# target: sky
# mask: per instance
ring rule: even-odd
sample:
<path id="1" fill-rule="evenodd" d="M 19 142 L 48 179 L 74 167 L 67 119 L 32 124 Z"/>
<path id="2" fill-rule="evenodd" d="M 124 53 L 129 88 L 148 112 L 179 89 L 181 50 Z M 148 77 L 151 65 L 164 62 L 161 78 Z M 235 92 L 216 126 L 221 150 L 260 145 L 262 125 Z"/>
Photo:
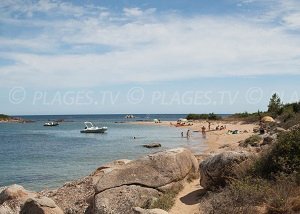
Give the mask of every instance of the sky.
<path id="1" fill-rule="evenodd" d="M 275 92 L 279 94 L 283 102 L 300 101 L 300 0 L 220 0 L 216 1 L 204 0 L 155 0 L 151 1 L 137 0 L 79 0 L 73 1 L 51 0 L 1 0 L 0 9 L 0 113 L 13 115 L 34 114 L 66 114 L 167 113 L 229 113 L 249 111 L 266 110 L 270 96 Z"/>

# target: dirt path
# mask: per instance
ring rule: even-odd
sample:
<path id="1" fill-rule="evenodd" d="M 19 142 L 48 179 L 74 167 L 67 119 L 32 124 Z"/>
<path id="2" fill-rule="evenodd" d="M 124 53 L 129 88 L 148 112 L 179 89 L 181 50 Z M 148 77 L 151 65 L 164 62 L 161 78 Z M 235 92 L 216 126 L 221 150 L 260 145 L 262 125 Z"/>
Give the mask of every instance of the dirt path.
<path id="1" fill-rule="evenodd" d="M 200 196 L 203 192 L 202 188 L 199 183 L 199 179 L 196 179 L 190 183 L 186 183 L 184 186 L 183 190 L 177 195 L 175 203 L 171 210 L 170 209 L 169 214 L 198 214 L 199 212 L 199 205 L 198 200 Z"/>

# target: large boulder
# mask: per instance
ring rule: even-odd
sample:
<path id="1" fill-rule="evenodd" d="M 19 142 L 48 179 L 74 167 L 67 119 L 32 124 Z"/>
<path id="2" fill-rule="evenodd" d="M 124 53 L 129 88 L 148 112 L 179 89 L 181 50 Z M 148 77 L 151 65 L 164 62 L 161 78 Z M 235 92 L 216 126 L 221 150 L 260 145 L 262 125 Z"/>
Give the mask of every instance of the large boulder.
<path id="1" fill-rule="evenodd" d="M 152 154 L 128 163 L 117 169 L 111 171 L 103 175 L 95 186 L 95 199 L 94 203 L 95 207 L 95 213 L 123 213 L 121 214 L 132 213 L 132 207 L 140 207 L 150 200 L 159 196 L 163 192 L 176 186 L 190 174 L 198 172 L 198 162 L 194 155 L 189 150 L 182 148 L 178 148 Z"/>
<path id="2" fill-rule="evenodd" d="M 99 180 L 95 187 L 96 193 L 99 193 L 107 189 L 108 189 L 124 185 L 131 185 L 133 184 L 153 188 L 157 188 L 162 187 L 175 181 L 179 181 L 183 179 L 190 173 L 197 172 L 198 168 L 198 163 L 194 155 L 189 150 L 182 148 L 173 149 L 145 156 L 145 157 L 131 162 L 125 165 L 122 168 L 114 170 L 102 176 Z"/>
<path id="3" fill-rule="evenodd" d="M 0 194 L 0 204 L 4 203 L 5 201 L 12 200 L 16 200 L 25 201 L 28 197 L 33 196 L 35 196 L 35 194 L 24 189 L 25 188 L 19 185 L 15 184 L 10 186 L 9 186 L 3 189 Z"/>
<path id="4" fill-rule="evenodd" d="M 59 214 L 63 214 L 63 212 L 55 203 L 52 199 L 46 197 L 43 197 L 39 198 L 29 198 L 22 207 L 20 214 Z"/>
<path id="5" fill-rule="evenodd" d="M 0 194 L 0 214 L 16 214 L 20 212 L 21 207 L 28 198 L 37 196 L 36 195 L 36 193 L 27 191 L 27 190 L 22 187 L 22 186 L 14 184 L 10 186 L 3 188 Z"/>
<path id="6" fill-rule="evenodd" d="M 226 184 L 226 178 L 233 176 L 232 170 L 235 165 L 240 163 L 246 160 L 250 156 L 249 153 L 245 152 L 226 151 L 222 153 L 209 157 L 200 163 L 200 184 L 203 188 L 208 189 L 210 189 L 214 187 L 223 186 Z"/>
<path id="7" fill-rule="evenodd" d="M 20 214 L 18 213 L 27 214 L 63 214 L 62 210 L 56 205 L 54 201 L 49 198 L 45 197 L 40 197 L 37 193 L 28 191 L 21 186 L 14 184 L 3 189 L 0 194 L 0 214 Z"/>
<path id="8" fill-rule="evenodd" d="M 95 191 L 94 190 L 94 186 L 103 175 L 121 167 L 126 164 L 130 162 L 130 160 L 122 159 L 123 160 L 118 160 L 105 164 L 98 168 L 88 176 L 77 180 L 65 183 L 63 186 L 55 190 L 46 190 L 39 193 L 42 195 L 48 197 L 54 200 L 56 203 L 64 212 L 69 214 L 74 213 L 82 213 L 89 214 L 93 212 L 93 204 Z"/>
<path id="9" fill-rule="evenodd" d="M 95 196 L 95 213 L 108 214 L 128 214 L 133 212 L 132 208 L 137 206 L 141 206 L 148 203 L 151 198 L 156 198 L 160 196 L 160 192 L 154 189 L 133 185 L 128 186 L 124 185 L 124 186 L 114 188 L 106 190 L 100 193 Z"/>

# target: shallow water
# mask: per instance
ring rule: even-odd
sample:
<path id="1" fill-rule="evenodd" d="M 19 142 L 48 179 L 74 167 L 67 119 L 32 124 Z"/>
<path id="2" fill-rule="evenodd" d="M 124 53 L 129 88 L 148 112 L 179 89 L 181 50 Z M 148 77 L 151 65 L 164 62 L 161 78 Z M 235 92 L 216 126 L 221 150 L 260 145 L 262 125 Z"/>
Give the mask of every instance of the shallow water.
<path id="1" fill-rule="evenodd" d="M 47 188 L 55 188 L 70 180 L 79 178 L 90 173 L 102 164 L 118 159 L 133 159 L 154 152 L 171 148 L 180 147 L 186 147 L 198 152 L 202 151 L 206 148 L 198 137 L 198 133 L 194 133 L 192 139 L 181 138 L 180 133 L 187 130 L 178 128 L 159 126 L 139 125 L 127 123 L 115 123 L 117 122 L 125 122 L 124 115 L 78 115 L 74 116 L 31 116 L 26 118 L 36 121 L 33 123 L 27 123 L 23 124 L 15 123 L 0 123 L 0 186 L 9 185 L 15 183 L 22 185 L 26 188 L 37 191 Z M 83 121 L 90 121 L 94 122 L 99 126 L 108 126 L 108 132 L 104 134 L 83 134 L 79 132 L 84 126 Z M 139 120 L 155 118 L 159 118 L 162 120 L 175 120 L 185 115 L 137 115 L 140 117 L 133 120 Z M 49 119 L 62 119 L 67 120 L 56 127 L 44 127 L 43 124 Z M 141 146 L 144 144 L 155 142 L 161 143 L 163 147 L 156 149 L 148 149 Z M 135 135 L 136 139 L 132 139 Z"/>

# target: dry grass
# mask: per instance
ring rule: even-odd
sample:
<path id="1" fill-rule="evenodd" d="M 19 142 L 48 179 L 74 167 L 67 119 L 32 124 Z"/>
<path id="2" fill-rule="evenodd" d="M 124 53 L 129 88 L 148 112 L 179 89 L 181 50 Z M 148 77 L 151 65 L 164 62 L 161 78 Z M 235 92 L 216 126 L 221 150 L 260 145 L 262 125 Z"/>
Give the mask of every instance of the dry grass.
<path id="1" fill-rule="evenodd" d="M 249 177 L 237 180 L 238 179 L 233 179 L 231 183 L 224 188 L 219 190 L 219 192 L 212 192 L 208 193 L 205 199 L 201 203 L 201 209 L 205 214 L 238 213 L 244 214 L 256 213 L 258 212 L 257 208 L 265 207 L 266 213 L 271 214 L 294 214 L 300 212 L 300 188 L 299 183 L 297 183 L 297 174 L 288 175 L 282 174 L 272 181 L 264 179 Z"/>
<path id="2" fill-rule="evenodd" d="M 177 188 L 166 191 L 165 193 L 161 195 L 158 199 L 154 200 L 151 204 L 149 204 L 143 208 L 151 209 L 158 208 L 158 209 L 162 209 L 166 211 L 169 211 L 173 206 L 175 202 L 175 199 L 177 195 L 183 188 L 183 186 L 181 185 L 177 187 Z"/>

